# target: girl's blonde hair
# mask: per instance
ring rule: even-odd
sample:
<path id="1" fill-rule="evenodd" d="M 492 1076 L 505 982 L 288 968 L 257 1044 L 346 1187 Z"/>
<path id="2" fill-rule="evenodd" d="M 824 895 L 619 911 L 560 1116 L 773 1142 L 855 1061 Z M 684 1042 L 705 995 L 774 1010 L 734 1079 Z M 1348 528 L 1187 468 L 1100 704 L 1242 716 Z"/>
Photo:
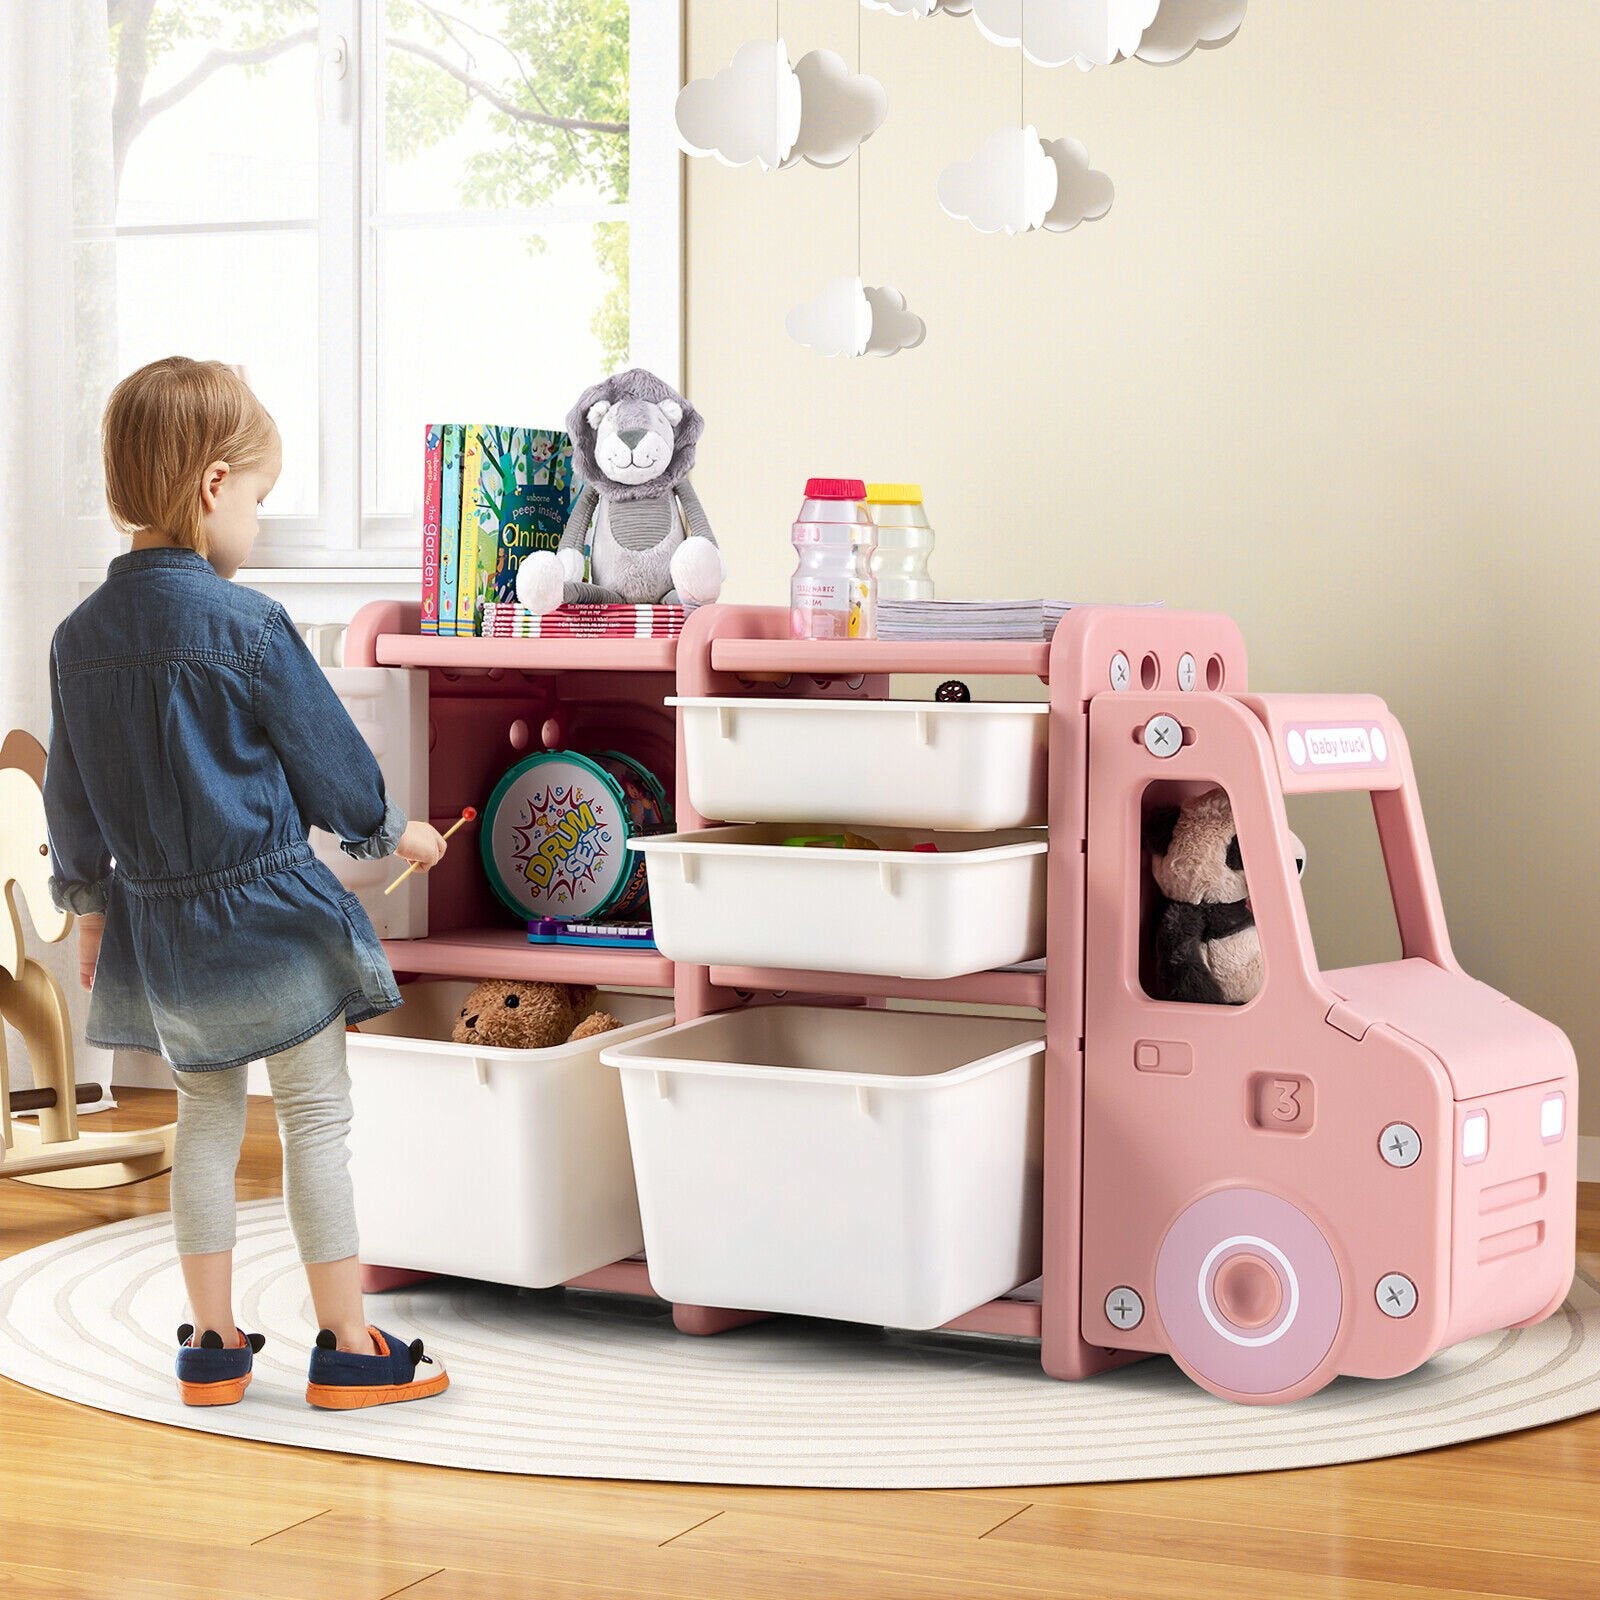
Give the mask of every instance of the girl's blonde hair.
<path id="1" fill-rule="evenodd" d="M 173 356 L 152 362 L 125 377 L 113 388 L 103 417 L 102 438 L 107 501 L 114 524 L 125 534 L 153 528 L 179 544 L 209 556 L 200 491 L 206 466 L 222 459 L 235 472 L 258 466 L 280 447 L 276 424 L 237 371 L 223 363 Z"/>

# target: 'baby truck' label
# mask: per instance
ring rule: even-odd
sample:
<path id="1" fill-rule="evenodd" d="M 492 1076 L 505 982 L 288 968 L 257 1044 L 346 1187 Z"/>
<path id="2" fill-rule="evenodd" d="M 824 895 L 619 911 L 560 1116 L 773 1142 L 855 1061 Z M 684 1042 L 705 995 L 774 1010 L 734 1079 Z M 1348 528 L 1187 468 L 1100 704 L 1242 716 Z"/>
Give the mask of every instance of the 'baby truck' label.
<path id="1" fill-rule="evenodd" d="M 1379 726 L 1333 726 L 1297 725 L 1287 728 L 1285 735 L 1286 750 L 1293 766 L 1299 769 L 1335 767 L 1350 768 L 1381 768 L 1387 765 L 1387 739 Z"/>

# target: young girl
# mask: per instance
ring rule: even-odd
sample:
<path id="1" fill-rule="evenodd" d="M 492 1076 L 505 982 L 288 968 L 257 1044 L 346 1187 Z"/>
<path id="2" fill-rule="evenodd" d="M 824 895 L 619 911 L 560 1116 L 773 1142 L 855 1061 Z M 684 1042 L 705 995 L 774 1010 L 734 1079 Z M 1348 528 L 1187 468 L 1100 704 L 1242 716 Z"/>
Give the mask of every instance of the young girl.
<path id="1" fill-rule="evenodd" d="M 352 857 L 397 855 L 425 871 L 443 856 L 446 842 L 426 821 L 409 821 L 387 796 L 380 768 L 281 604 L 231 582 L 258 533 L 257 511 L 281 470 L 277 427 L 241 378 L 223 364 L 172 357 L 141 368 L 115 386 L 102 423 L 106 490 L 112 518 L 133 544 L 109 563 L 106 581 L 59 624 L 51 645 L 52 723 L 44 788 L 56 907 L 78 915 L 81 982 L 93 992 L 85 1035 L 92 1044 L 160 1052 L 175 1069 L 179 1109 L 171 1186 L 176 1242 L 194 1321 L 178 1329 L 177 1381 L 187 1404 L 227 1404 L 241 1399 L 263 1336 L 239 1330 L 232 1310 L 232 1252 L 236 1237 L 234 1178 L 246 1117 L 246 1063 L 265 1057 L 283 1144 L 285 1202 L 321 1329 L 310 1357 L 307 1401 L 339 1410 L 439 1394 L 449 1380 L 421 1350 L 367 1324 L 362 1305 L 347 1137 L 351 1108 L 344 1028 L 403 1003 L 379 941 L 360 903 L 311 852 L 306 827 L 329 829 Z"/>

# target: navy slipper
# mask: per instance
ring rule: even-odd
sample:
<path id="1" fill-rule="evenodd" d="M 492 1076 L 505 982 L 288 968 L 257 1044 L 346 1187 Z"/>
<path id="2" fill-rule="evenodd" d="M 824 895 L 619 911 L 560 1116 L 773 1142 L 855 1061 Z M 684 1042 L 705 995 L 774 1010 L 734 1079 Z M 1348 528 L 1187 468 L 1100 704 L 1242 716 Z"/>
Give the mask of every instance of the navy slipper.
<path id="1" fill-rule="evenodd" d="M 178 1328 L 179 1349 L 176 1359 L 176 1370 L 180 1395 L 185 1404 L 197 1406 L 225 1405 L 239 1402 L 251 1381 L 253 1357 L 265 1344 L 264 1335 L 237 1330 L 244 1342 L 238 1347 L 225 1347 L 218 1332 L 206 1330 L 195 1343 L 195 1329 L 186 1322 Z"/>
<path id="2" fill-rule="evenodd" d="M 447 1389 L 450 1380 L 442 1369 L 432 1376 L 416 1377 L 419 1366 L 435 1366 L 433 1358 L 425 1354 L 420 1338 L 407 1345 L 392 1335 L 369 1324 L 368 1329 L 378 1347 L 378 1355 L 339 1351 L 336 1336 L 331 1330 L 320 1330 L 310 1361 L 306 1398 L 311 1405 L 329 1409 L 356 1409 L 429 1397 Z"/>

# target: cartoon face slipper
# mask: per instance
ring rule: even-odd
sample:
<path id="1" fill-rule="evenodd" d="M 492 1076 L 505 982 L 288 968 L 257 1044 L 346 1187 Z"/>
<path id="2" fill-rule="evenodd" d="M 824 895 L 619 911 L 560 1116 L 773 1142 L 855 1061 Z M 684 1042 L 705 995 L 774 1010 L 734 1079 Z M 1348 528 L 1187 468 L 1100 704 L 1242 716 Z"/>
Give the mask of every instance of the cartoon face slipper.
<path id="1" fill-rule="evenodd" d="M 217 1331 L 207 1330 L 196 1340 L 193 1325 L 186 1323 L 178 1328 L 179 1349 L 175 1360 L 180 1397 L 187 1406 L 212 1406 L 238 1403 L 250 1383 L 254 1356 L 265 1344 L 264 1335 L 237 1330 L 244 1343 L 236 1347 L 226 1347 Z"/>
<path id="2" fill-rule="evenodd" d="M 380 1353 L 366 1354 L 338 1350 L 336 1335 L 329 1329 L 320 1330 L 310 1361 L 306 1398 L 311 1405 L 328 1409 L 356 1409 L 429 1397 L 447 1389 L 450 1380 L 442 1369 L 430 1376 L 417 1376 L 420 1365 L 435 1366 L 433 1358 L 425 1354 L 420 1338 L 406 1345 L 393 1335 L 369 1324 L 368 1329 Z"/>

